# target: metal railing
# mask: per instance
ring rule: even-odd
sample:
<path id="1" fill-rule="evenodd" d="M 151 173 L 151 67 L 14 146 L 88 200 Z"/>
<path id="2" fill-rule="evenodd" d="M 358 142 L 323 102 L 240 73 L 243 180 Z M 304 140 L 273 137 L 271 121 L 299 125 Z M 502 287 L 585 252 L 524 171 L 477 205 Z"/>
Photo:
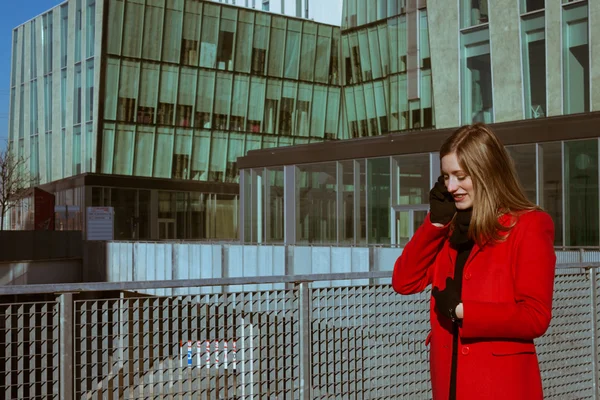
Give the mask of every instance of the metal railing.
<path id="1" fill-rule="evenodd" d="M 431 397 L 427 346 L 423 342 L 429 330 L 429 291 L 407 297 L 394 293 L 389 283 L 390 272 L 358 273 L 191 280 L 10 286 L 0 287 L 0 295 L 29 296 L 28 300 L 0 304 L 0 396 L 9 399 L 253 399 L 427 399 Z M 553 321 L 546 335 L 536 340 L 546 399 L 598 398 L 599 317 L 598 274 L 599 263 L 574 263 L 557 266 Z M 217 287 L 214 293 L 152 296 L 135 292 L 136 290 L 192 288 Z M 244 285 L 279 284 L 281 289 L 244 291 Z M 348 285 L 358 279 L 364 280 L 365 285 Z M 35 299 L 42 294 L 53 299 Z"/>

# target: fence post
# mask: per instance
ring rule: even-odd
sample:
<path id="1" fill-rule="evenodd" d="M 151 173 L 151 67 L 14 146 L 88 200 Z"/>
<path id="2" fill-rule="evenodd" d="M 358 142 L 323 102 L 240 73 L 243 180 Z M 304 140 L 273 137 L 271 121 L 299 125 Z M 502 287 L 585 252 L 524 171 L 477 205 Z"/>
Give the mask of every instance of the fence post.
<path id="1" fill-rule="evenodd" d="M 74 385 L 73 372 L 73 350 L 74 318 L 73 293 L 63 293 L 59 295 L 59 311 L 60 329 L 59 338 L 60 360 L 59 374 L 60 378 L 60 398 L 63 400 L 71 400 L 74 398 L 73 393 Z"/>
<path id="2" fill-rule="evenodd" d="M 312 300 L 310 296 L 310 291 L 307 282 L 300 282 L 297 286 L 299 301 L 299 344 L 300 366 L 300 400 L 311 400 L 312 398 L 312 335 L 312 311 Z"/>
<path id="3" fill-rule="evenodd" d="M 598 346 L 598 326 L 597 322 L 598 318 L 597 299 L 596 270 L 596 268 L 592 267 L 589 270 L 591 307 L 592 325 L 592 335 L 591 339 L 592 347 L 592 381 L 594 397 L 596 400 L 600 400 L 600 394 L 598 384 L 598 354 L 600 349 Z"/>

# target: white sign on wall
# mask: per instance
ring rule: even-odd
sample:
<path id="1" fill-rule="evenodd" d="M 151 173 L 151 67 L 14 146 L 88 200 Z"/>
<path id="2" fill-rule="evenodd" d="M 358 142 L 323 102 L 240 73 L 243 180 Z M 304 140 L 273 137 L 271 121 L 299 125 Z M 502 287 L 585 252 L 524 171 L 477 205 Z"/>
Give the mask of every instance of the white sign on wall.
<path id="1" fill-rule="evenodd" d="M 113 240 L 114 236 L 113 232 L 114 226 L 114 212 L 113 207 L 87 207 L 86 219 L 87 223 L 87 240 Z"/>

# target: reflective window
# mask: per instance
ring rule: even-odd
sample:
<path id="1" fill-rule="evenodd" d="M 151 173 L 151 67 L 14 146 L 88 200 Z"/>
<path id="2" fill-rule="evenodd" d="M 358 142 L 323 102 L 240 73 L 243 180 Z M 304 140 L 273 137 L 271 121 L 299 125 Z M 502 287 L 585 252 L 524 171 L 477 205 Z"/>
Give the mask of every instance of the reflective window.
<path id="1" fill-rule="evenodd" d="M 537 204 L 537 180 L 536 175 L 537 171 L 536 162 L 536 144 L 526 144 L 528 145 L 507 146 L 506 149 L 513 161 L 521 185 L 528 199 L 532 202 Z"/>
<path id="2" fill-rule="evenodd" d="M 555 245 L 559 246 L 563 246 L 563 198 L 562 159 L 562 142 L 550 142 L 537 145 L 541 164 L 542 173 L 540 177 L 540 200 L 539 204 L 545 211 L 549 213 L 553 220 L 555 228 Z"/>
<path id="3" fill-rule="evenodd" d="M 521 13 L 527 13 L 535 11 L 544 9 L 545 5 L 545 0 L 520 0 L 520 3 Z"/>
<path id="4" fill-rule="evenodd" d="M 368 244 L 391 244 L 390 222 L 391 198 L 390 157 L 385 158 L 371 159 L 367 159 L 367 178 L 368 198 L 367 202 L 368 206 L 367 212 L 368 224 Z"/>
<path id="5" fill-rule="evenodd" d="M 568 142 L 564 143 L 564 154 L 565 222 L 565 245 L 570 246 L 599 246 L 599 214 L 600 206 L 599 202 L 598 139 L 587 140 Z"/>
<path id="6" fill-rule="evenodd" d="M 461 78 L 462 124 L 469 124 L 473 122 L 480 122 L 489 123 L 493 122 L 492 76 L 490 54 L 489 33 L 488 29 L 475 31 L 461 34 Z"/>
<path id="7" fill-rule="evenodd" d="M 430 179 L 430 154 L 425 154 L 405 155 L 394 157 L 393 161 L 395 166 L 395 171 L 394 175 L 397 180 L 396 193 L 393 194 L 395 205 L 409 205 L 428 204 L 429 201 L 428 196 L 431 188 Z M 439 175 L 439 171 L 432 172 Z"/>
<path id="8" fill-rule="evenodd" d="M 75 67 L 74 91 L 73 96 L 73 104 L 72 102 L 73 110 L 73 122 L 76 124 L 80 124 L 82 120 L 82 77 L 81 64 L 77 64 Z"/>
<path id="9" fill-rule="evenodd" d="M 590 109 L 590 94 L 589 90 L 590 84 L 590 67 L 588 37 L 588 8 L 587 3 L 581 4 L 579 3 L 574 6 L 566 6 L 563 10 L 563 75 L 564 97 L 563 101 L 565 114 L 588 112 Z"/>
<path id="10" fill-rule="evenodd" d="M 336 217 L 337 213 L 336 192 L 336 162 L 313 164 L 297 166 L 297 180 L 298 186 L 296 190 L 298 208 L 297 225 L 297 243 L 333 243 L 337 241 L 337 231 Z"/>
<path id="11" fill-rule="evenodd" d="M 161 43 L 163 35 L 163 20 L 165 20 L 163 8 L 150 4 L 145 7 L 144 24 L 142 53 L 142 57 L 146 59 L 156 60 L 160 60 Z M 174 28 L 171 25 L 172 11 L 168 9 L 169 13 L 169 19 L 166 20 L 166 29 Z"/>
<path id="12" fill-rule="evenodd" d="M 142 34 L 144 6 L 142 0 L 127 1 L 127 7 L 125 7 L 125 14 L 123 28 L 123 36 L 128 39 L 123 41 L 122 55 L 130 57 L 140 57 L 141 52 Z"/>
<path id="13" fill-rule="evenodd" d="M 239 17 L 237 27 L 237 43 L 235 59 L 235 70 L 241 72 L 250 72 L 252 61 L 252 45 L 253 31 L 254 13 L 243 10 L 239 10 Z"/>
<path id="14" fill-rule="evenodd" d="M 77 62 L 81 61 L 82 47 L 82 3 L 81 5 L 82 0 L 76 0 L 75 21 L 75 41 L 74 46 L 75 48 L 74 61 Z"/>
<path id="15" fill-rule="evenodd" d="M 486 24 L 489 22 L 488 7 L 488 0 L 460 0 L 461 28 L 467 28 L 473 26 L 482 24 Z"/>
<path id="16" fill-rule="evenodd" d="M 95 38 L 95 20 L 96 16 L 95 14 L 96 10 L 95 5 L 95 0 L 87 0 L 86 21 L 86 27 L 85 27 L 87 35 L 86 36 L 86 58 L 94 56 Z"/>
<path id="17" fill-rule="evenodd" d="M 522 37 L 523 77 L 523 81 L 525 104 L 525 118 L 538 118 L 546 116 L 546 71 L 545 32 L 544 15 L 535 14 L 535 16 L 522 18 Z"/>
<path id="18" fill-rule="evenodd" d="M 123 22 L 123 18 L 124 2 L 121 2 L 113 0 L 106 3 L 108 6 L 107 31 L 107 53 L 117 55 L 121 53 L 121 37 Z"/>

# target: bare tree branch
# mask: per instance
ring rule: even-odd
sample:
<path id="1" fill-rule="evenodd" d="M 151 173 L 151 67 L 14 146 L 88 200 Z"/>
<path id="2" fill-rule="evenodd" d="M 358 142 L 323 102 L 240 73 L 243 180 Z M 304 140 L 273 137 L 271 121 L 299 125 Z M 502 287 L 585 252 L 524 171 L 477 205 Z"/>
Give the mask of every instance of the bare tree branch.
<path id="1" fill-rule="evenodd" d="M 28 165 L 27 160 L 14 154 L 7 145 L 4 150 L 0 150 L 0 230 L 4 228 L 4 220 L 8 212 L 18 204 L 18 202 L 27 196 L 27 188 L 31 187 L 32 182 L 28 170 Z"/>

